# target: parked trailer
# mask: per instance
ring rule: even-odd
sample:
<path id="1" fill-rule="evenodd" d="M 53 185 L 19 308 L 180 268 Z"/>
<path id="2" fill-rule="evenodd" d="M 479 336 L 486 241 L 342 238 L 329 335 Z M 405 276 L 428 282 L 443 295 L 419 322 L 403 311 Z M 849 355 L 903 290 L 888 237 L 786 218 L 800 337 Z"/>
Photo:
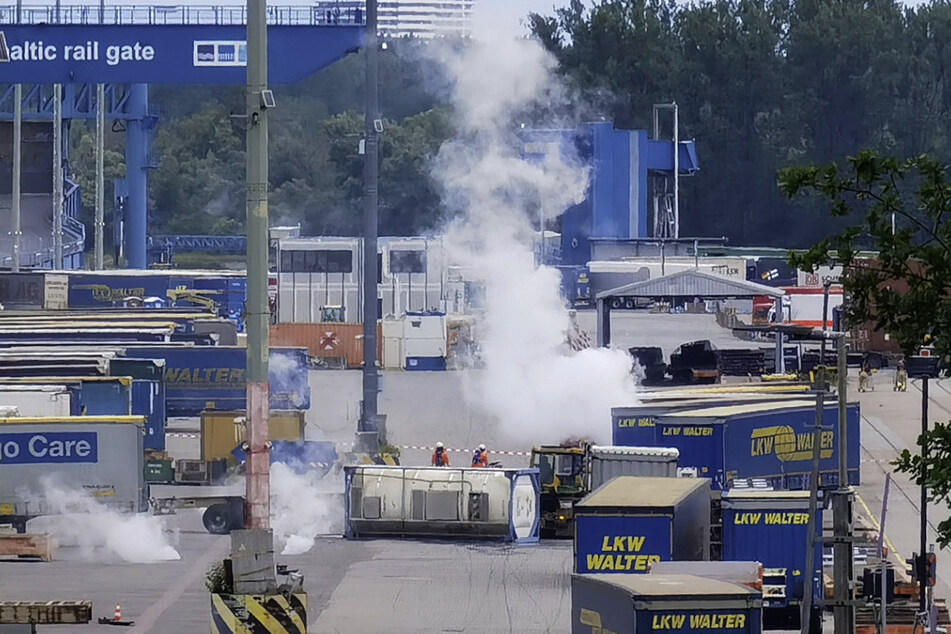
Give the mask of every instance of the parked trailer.
<path id="1" fill-rule="evenodd" d="M 119 416 L 132 415 L 143 416 L 146 421 L 144 445 L 147 451 L 163 451 L 165 446 L 166 413 L 164 380 L 161 374 L 161 364 L 153 360 L 132 360 L 124 359 L 123 373 L 131 376 L 112 377 L 88 376 L 5 377 L 0 369 L 0 389 L 22 389 L 51 384 L 64 386 L 72 392 L 71 414 L 77 416 Z M 139 369 L 133 367 L 137 362 Z"/>
<path id="2" fill-rule="evenodd" d="M 588 575 L 572 574 L 572 634 L 590 634 L 594 632 L 611 632 L 617 634 L 634 634 L 662 630 L 676 631 L 685 634 L 706 634 L 711 631 L 727 631 L 739 634 L 758 634 L 762 633 L 761 595 L 756 590 L 733 583 L 689 575 Z"/>
<path id="3" fill-rule="evenodd" d="M 128 347 L 124 353 L 130 358 L 144 358 L 163 359 L 165 363 L 166 402 L 168 416 L 198 416 L 204 409 L 231 410 L 245 410 L 247 391 L 245 373 L 247 354 L 246 348 L 222 346 L 199 347 L 181 346 Z M 269 365 L 270 409 L 290 409 L 307 410 L 310 406 L 310 390 L 308 380 L 307 350 L 299 348 L 271 348 Z"/>
<path id="4" fill-rule="evenodd" d="M 144 418 L 135 416 L 109 416 L 99 417 L 3 418 L 0 424 L 0 523 L 12 523 L 19 532 L 25 532 L 26 521 L 34 517 L 64 512 L 50 501 L 44 490 L 44 481 L 51 476 L 54 486 L 80 494 L 85 493 L 115 509 L 128 512 L 140 512 L 148 509 L 143 470 L 143 456 Z"/>
<path id="5" fill-rule="evenodd" d="M 73 393 L 64 385 L 43 385 L 16 387 L 0 385 L 0 406 L 15 406 L 17 410 L 17 415 L 25 417 L 65 417 L 73 415 L 79 415 L 77 398 L 75 411 L 73 407 L 74 402 Z"/>
<path id="6" fill-rule="evenodd" d="M 581 500 L 574 506 L 575 526 L 574 552 L 576 573 L 646 573 L 653 562 L 669 560 L 691 560 L 700 561 L 709 559 L 710 483 L 707 479 L 621 476 L 610 481 Z"/>
<path id="7" fill-rule="evenodd" d="M 197 486 L 176 486 L 150 485 L 150 503 L 155 514 L 173 514 L 180 509 L 205 509 L 202 520 L 207 531 L 213 534 L 227 534 L 234 530 L 245 527 L 245 484 L 217 486 L 203 486 L 199 482 Z M 323 477 L 338 460 L 336 449 L 333 443 L 326 441 L 308 441 L 292 442 L 274 441 L 270 456 L 271 463 L 283 463 L 299 474 L 309 474 Z M 342 493 L 327 493 L 328 503 L 338 507 L 342 502 Z M 243 454 L 238 460 L 243 460 Z"/>
<path id="8" fill-rule="evenodd" d="M 809 491 L 759 491 L 733 490 L 722 494 L 722 560 L 727 561 L 758 561 L 764 565 L 763 588 L 766 624 L 775 623 L 779 629 L 800 629 L 800 607 L 805 589 L 811 585 L 813 596 L 812 631 L 817 632 L 821 630 L 822 590 L 822 544 L 818 534 L 815 542 L 812 574 L 802 574 L 810 530 L 821 535 L 822 519 L 822 508 L 817 509 L 817 521 L 811 521 L 809 514 Z"/>
<path id="9" fill-rule="evenodd" d="M 130 343 L 135 342 L 171 342 L 174 327 L 156 328 L 113 327 L 109 329 L 95 328 L 86 328 L 74 329 L 66 327 L 59 330 L 31 331 L 22 329 L 0 328 L 0 341 L 15 341 L 56 342 L 60 340 L 74 342 L 111 342 L 118 341 Z"/>
<path id="10" fill-rule="evenodd" d="M 627 442 L 638 446 L 673 447 L 680 451 L 680 468 L 694 468 L 701 477 L 710 477 L 716 490 L 731 488 L 733 481 L 739 479 L 764 479 L 775 489 L 803 490 L 808 488 L 812 465 L 812 448 L 815 405 L 793 401 L 733 405 L 673 412 L 658 417 L 649 425 L 628 428 Z M 838 487 L 838 406 L 830 403 L 824 409 L 823 424 L 829 430 L 822 432 L 820 443 L 820 486 L 825 487 Z M 860 483 L 860 420 L 859 404 L 848 404 L 847 417 L 847 448 L 848 484 L 855 486 Z"/>
<path id="11" fill-rule="evenodd" d="M 758 393 L 716 394 L 685 394 L 679 395 L 671 393 L 655 399 L 638 397 L 642 404 L 634 406 L 612 408 L 612 441 L 615 446 L 636 446 L 643 436 L 642 428 L 652 428 L 657 418 L 675 412 L 694 410 L 705 407 L 779 402 L 800 402 L 805 403 L 815 398 L 809 395 L 797 393 L 783 394 Z"/>
<path id="12" fill-rule="evenodd" d="M 345 537 L 352 538 L 390 536 L 488 538 L 520 543 L 537 542 L 539 538 L 539 486 L 537 469 L 455 468 L 431 468 L 359 465 L 345 467 Z"/>

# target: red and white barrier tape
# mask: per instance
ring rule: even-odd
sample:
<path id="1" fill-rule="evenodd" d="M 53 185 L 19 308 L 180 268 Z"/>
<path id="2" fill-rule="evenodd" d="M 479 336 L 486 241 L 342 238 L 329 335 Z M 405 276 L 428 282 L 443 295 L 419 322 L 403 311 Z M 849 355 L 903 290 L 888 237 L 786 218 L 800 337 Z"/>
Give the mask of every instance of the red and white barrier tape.
<path id="1" fill-rule="evenodd" d="M 518 451 L 504 451 L 488 448 L 487 451 L 490 457 L 493 455 L 530 456 L 532 452 Z M 435 451 L 435 446 L 413 446 L 403 445 L 399 448 L 410 450 L 416 450 Z M 473 453 L 476 449 L 466 449 L 444 448 L 444 451 L 462 453 Z"/>
<path id="2" fill-rule="evenodd" d="M 495 455 L 520 456 L 526 457 L 531 455 L 531 451 L 511 451 L 495 450 L 491 448 L 487 450 L 490 456 Z M 200 438 L 200 433 L 189 433 L 171 432 L 166 434 L 167 437 L 176 438 L 181 438 L 196 439 Z M 403 445 L 399 448 L 407 450 L 422 450 L 431 452 L 435 450 L 435 446 L 417 446 Z M 444 448 L 446 451 L 458 453 L 473 453 L 475 449 Z"/>

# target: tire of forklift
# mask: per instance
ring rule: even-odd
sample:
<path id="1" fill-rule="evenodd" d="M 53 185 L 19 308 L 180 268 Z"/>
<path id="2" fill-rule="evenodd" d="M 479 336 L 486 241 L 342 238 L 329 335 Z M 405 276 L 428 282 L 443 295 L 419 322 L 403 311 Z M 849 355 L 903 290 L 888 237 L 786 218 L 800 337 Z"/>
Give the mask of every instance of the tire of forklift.
<path id="1" fill-rule="evenodd" d="M 215 504 L 207 508 L 202 517 L 203 525 L 210 534 L 222 535 L 230 534 L 234 524 L 234 518 L 232 516 L 232 510 L 228 504 Z"/>

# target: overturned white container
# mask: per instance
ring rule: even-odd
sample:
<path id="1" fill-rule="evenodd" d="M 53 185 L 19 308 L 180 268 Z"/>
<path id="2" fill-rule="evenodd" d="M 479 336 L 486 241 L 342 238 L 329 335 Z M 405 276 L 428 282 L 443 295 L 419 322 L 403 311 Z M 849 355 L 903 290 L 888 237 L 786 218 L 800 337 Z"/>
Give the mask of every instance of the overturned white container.
<path id="1" fill-rule="evenodd" d="M 345 496 L 345 536 L 349 538 L 392 536 L 491 538 L 522 543 L 539 541 L 539 485 L 537 469 L 514 469 L 378 466 L 374 465 L 345 466 L 346 481 Z"/>

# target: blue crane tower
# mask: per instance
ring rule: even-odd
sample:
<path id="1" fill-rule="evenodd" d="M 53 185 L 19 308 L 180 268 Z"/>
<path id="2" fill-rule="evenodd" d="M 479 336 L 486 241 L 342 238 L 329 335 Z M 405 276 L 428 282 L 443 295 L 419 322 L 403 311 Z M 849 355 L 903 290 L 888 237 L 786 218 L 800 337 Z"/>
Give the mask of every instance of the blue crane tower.
<path id="1" fill-rule="evenodd" d="M 158 165 L 150 143 L 159 117 L 149 105 L 149 84 L 206 85 L 244 85 L 246 77 L 246 8 L 233 6 L 0 6 L 0 122 L 14 119 L 14 84 L 23 84 L 22 118 L 38 150 L 33 163 L 44 163 L 43 143 L 50 147 L 48 122 L 53 121 L 54 85 L 62 84 L 62 113 L 65 130 L 72 119 L 93 119 L 97 116 L 96 85 L 105 83 L 105 118 L 113 121 L 113 130 L 125 130 L 125 178 L 116 183 L 117 207 L 125 253 L 130 269 L 147 267 L 147 201 L 148 171 Z M 306 6 L 268 7 L 269 80 L 272 85 L 292 84 L 326 67 L 362 46 L 364 17 L 361 7 L 329 1 Z M 77 220 L 81 206 L 79 188 L 70 178 L 68 143 L 63 142 L 64 209 L 53 210 L 46 177 L 24 183 L 24 193 L 31 194 L 31 205 L 24 206 L 22 266 L 52 268 L 50 217 L 62 212 L 64 269 L 82 267 L 86 228 Z M 10 139 L 0 134 L 0 233 L 10 224 L 3 203 L 9 199 Z M 11 251 L 7 241 L 0 238 L 0 265 Z M 51 159 L 46 159 L 47 173 L 52 173 Z M 24 177 L 30 170 L 24 161 Z"/>

